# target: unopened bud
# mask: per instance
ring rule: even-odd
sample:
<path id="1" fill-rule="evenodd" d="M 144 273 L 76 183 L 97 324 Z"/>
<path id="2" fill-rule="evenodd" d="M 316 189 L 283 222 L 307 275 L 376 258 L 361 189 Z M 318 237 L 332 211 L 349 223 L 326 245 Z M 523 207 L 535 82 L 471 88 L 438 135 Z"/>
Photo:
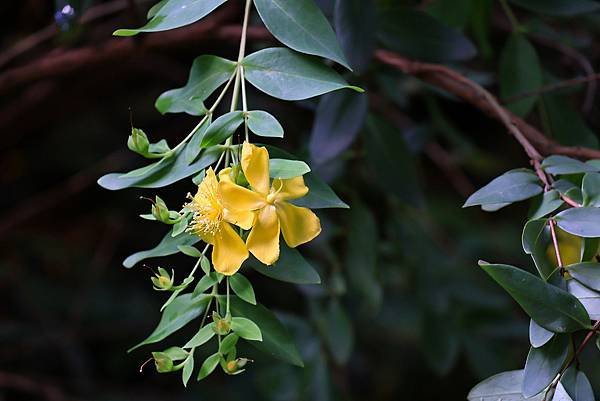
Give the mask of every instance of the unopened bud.
<path id="1" fill-rule="evenodd" d="M 139 154 L 144 155 L 148 153 L 149 146 L 149 142 L 147 137 L 145 133 L 140 129 L 136 128 L 132 128 L 132 132 L 128 139 L 127 145 L 130 150 Z"/>
<path id="2" fill-rule="evenodd" d="M 159 273 L 154 275 L 156 276 L 151 278 L 151 280 L 154 285 L 154 289 L 160 291 L 166 291 L 170 290 L 173 286 L 174 282 L 174 272 L 172 276 L 164 269 L 159 267 L 158 269 Z"/>
<path id="3" fill-rule="evenodd" d="M 230 322 L 226 319 L 222 318 L 215 312 L 214 311 L 212 316 L 215 324 L 214 329 L 215 333 L 219 335 L 226 335 L 230 332 L 231 328 L 231 326 Z"/>
<path id="4" fill-rule="evenodd" d="M 162 352 L 153 352 L 152 355 L 154 359 L 155 365 L 158 372 L 161 373 L 171 372 L 173 369 L 173 361 L 166 353 Z"/>
<path id="5" fill-rule="evenodd" d="M 152 211 L 152 215 L 156 218 L 156 220 L 160 221 L 164 223 L 171 223 L 170 216 L 170 212 L 166 204 L 160 197 L 156 196 L 156 201 L 153 203 L 151 211 Z"/>

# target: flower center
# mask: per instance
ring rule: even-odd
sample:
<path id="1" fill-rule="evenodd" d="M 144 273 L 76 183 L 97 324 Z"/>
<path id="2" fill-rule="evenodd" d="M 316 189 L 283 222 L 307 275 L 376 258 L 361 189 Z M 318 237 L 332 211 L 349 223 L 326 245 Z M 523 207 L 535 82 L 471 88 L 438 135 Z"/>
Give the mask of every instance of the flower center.
<path id="1" fill-rule="evenodd" d="M 196 194 L 188 205 L 194 212 L 191 227 L 191 231 L 200 236 L 207 235 L 213 236 L 219 233 L 222 220 L 223 220 L 223 207 L 220 194 L 218 190 L 218 184 L 213 172 L 213 175 L 208 174 L 200 185 Z"/>

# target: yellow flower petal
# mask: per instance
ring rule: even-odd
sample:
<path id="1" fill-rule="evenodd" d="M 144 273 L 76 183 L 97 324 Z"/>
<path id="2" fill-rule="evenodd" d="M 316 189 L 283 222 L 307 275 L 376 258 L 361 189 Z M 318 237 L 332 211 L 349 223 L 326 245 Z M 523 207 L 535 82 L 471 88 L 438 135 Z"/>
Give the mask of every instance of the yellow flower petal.
<path id="1" fill-rule="evenodd" d="M 269 156 L 265 147 L 257 147 L 245 141 L 243 144 L 241 161 L 242 169 L 253 190 L 263 195 L 267 195 L 269 191 Z"/>
<path id="2" fill-rule="evenodd" d="M 259 260 L 266 265 L 270 265 L 276 262 L 279 257 L 279 243 L 280 225 L 275 206 L 271 205 L 267 205 L 258 212 L 254 225 L 247 239 L 246 243 L 249 251 Z"/>
<path id="3" fill-rule="evenodd" d="M 277 213 L 281 226 L 281 230 L 288 246 L 292 248 L 312 240 L 321 232 L 320 220 L 310 209 L 296 206 L 286 202 L 276 202 Z"/>
<path id="4" fill-rule="evenodd" d="M 221 182 L 225 182 L 225 181 L 229 182 L 233 182 L 230 176 L 231 171 L 232 169 L 230 166 L 219 171 L 219 175 L 218 173 L 220 183 Z"/>
<path id="5" fill-rule="evenodd" d="M 249 210 L 255 210 L 262 207 L 267 203 L 264 197 L 257 193 L 248 189 L 228 181 L 221 181 L 219 184 L 222 202 L 225 208 L 232 211 Z"/>
<path id="6" fill-rule="evenodd" d="M 212 261 L 216 271 L 225 275 L 231 275 L 235 274 L 242 264 L 249 256 L 247 248 L 243 241 L 230 224 L 226 223 L 222 223 L 220 231 L 215 237 L 212 254 Z"/>
<path id="7" fill-rule="evenodd" d="M 290 179 L 281 179 L 277 178 L 273 180 L 272 189 L 273 192 L 277 193 L 275 198 L 280 201 L 291 200 L 303 197 L 309 192 L 309 188 L 305 185 L 304 180 L 302 176 L 298 176 Z"/>
<path id="8" fill-rule="evenodd" d="M 252 226 L 255 218 L 255 212 L 248 210 L 241 210 L 237 211 L 226 209 L 224 209 L 224 219 L 230 223 L 238 226 L 245 230 L 249 230 Z"/>

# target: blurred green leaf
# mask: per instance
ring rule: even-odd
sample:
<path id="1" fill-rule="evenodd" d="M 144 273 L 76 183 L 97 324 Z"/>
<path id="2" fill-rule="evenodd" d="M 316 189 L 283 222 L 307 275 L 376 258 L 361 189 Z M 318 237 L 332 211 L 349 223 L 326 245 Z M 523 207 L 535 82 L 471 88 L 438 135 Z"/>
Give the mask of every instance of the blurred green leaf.
<path id="1" fill-rule="evenodd" d="M 330 302 L 324 314 L 324 336 L 333 358 L 338 364 L 342 365 L 347 363 L 351 355 L 354 345 L 354 333 L 350 319 L 338 300 L 334 298 Z"/>
<path id="2" fill-rule="evenodd" d="M 513 3 L 530 11 L 556 16 L 572 16 L 592 12 L 600 9 L 600 5 L 598 2 L 591 0 L 509 0 Z"/>
<path id="3" fill-rule="evenodd" d="M 537 52 L 525 36 L 519 33 L 513 33 L 507 41 L 502 51 L 499 67 L 500 96 L 504 99 L 535 90 L 543 85 L 543 76 L 541 67 Z M 507 107 L 516 114 L 520 116 L 525 116 L 533 109 L 539 97 L 540 96 L 530 96 L 521 100 L 509 103 Z"/>
<path id="4" fill-rule="evenodd" d="M 528 355 L 524 371 L 522 392 L 525 397 L 532 397 L 540 393 L 549 386 L 561 369 L 569 353 L 570 336 L 564 335 L 556 335 L 542 347 L 536 348 L 531 348 Z"/>
<path id="5" fill-rule="evenodd" d="M 271 96 L 285 100 L 302 100 L 340 89 L 347 88 L 362 92 L 362 89 L 350 86 L 339 74 L 316 58 L 300 54 L 285 48 L 267 48 L 249 55 L 242 61 L 245 71 L 245 78 L 259 90 Z"/>
<path id="6" fill-rule="evenodd" d="M 543 103 L 546 113 L 547 121 L 549 125 L 548 130 L 550 135 L 563 145 L 572 146 L 585 146 L 598 149 L 599 143 L 597 136 L 588 126 L 582 116 L 582 114 L 571 105 L 564 96 L 546 94 L 542 98 Z"/>
<path id="7" fill-rule="evenodd" d="M 540 184 L 539 179 L 532 171 L 524 169 L 515 169 L 507 172 L 493 180 L 485 186 L 477 191 L 468 198 L 463 206 L 464 207 L 479 205 L 505 203 L 510 203 L 525 200 L 541 193 L 543 189 Z"/>
<path id="8" fill-rule="evenodd" d="M 437 0 L 430 3 L 427 8 L 428 13 L 437 19 L 452 27 L 460 29 L 464 28 L 470 16 L 473 3 L 481 1 L 482 0 Z"/>
<path id="9" fill-rule="evenodd" d="M 571 208 L 563 211 L 556 215 L 555 218 L 558 226 L 563 230 L 574 235 L 582 237 L 600 237 L 600 208 L 586 207 L 582 207 L 578 208 Z"/>
<path id="10" fill-rule="evenodd" d="M 319 275 L 315 269 L 307 262 L 298 250 L 290 248 L 282 244 L 280 250 L 280 256 L 276 263 L 271 266 L 267 266 L 252 257 L 245 263 L 255 270 L 268 277 L 281 281 L 297 284 L 320 284 L 321 280 Z"/>
<path id="11" fill-rule="evenodd" d="M 180 88 L 167 91 L 161 94 L 157 99 L 155 103 L 156 109 L 163 114 L 168 113 L 177 113 L 184 112 L 196 116 L 206 114 L 206 109 L 203 103 L 214 91 L 228 80 L 235 70 L 236 64 L 229 60 L 220 57 L 209 55 L 202 55 L 193 61 L 188 80 L 185 86 Z"/>
<path id="12" fill-rule="evenodd" d="M 312 0 L 254 0 L 257 11 L 268 30 L 281 42 L 294 50 L 304 53 L 325 57 L 335 61 L 346 67 L 350 68 L 338 43 L 334 32 L 329 23 L 321 11 Z"/>
<path id="13" fill-rule="evenodd" d="M 477 52 L 475 47 L 471 41 L 457 30 L 449 27 L 426 13 L 406 7 L 397 5 L 383 6 L 379 11 L 380 27 L 379 37 L 385 46 L 406 56 L 433 62 L 466 60 L 475 56 Z"/>
<path id="14" fill-rule="evenodd" d="M 277 137 L 282 138 L 284 135 L 284 130 L 276 118 L 267 112 L 263 111 L 249 111 L 247 121 L 249 130 L 258 136 L 267 137 Z"/>
<path id="15" fill-rule="evenodd" d="M 527 272 L 513 266 L 480 262 L 480 266 L 517 301 L 527 314 L 541 326 L 551 331 L 558 333 L 572 332 L 585 328 L 589 328 L 589 316 L 580 301 L 570 294 L 550 284 Z"/>
<path id="16" fill-rule="evenodd" d="M 112 33 L 117 36 L 132 36 L 142 32 L 156 32 L 174 29 L 196 22 L 209 14 L 220 5 L 226 2 L 226 0 L 205 0 L 201 1 L 193 0 L 168 0 L 158 4 L 150 10 L 148 14 L 151 19 L 147 24 L 140 28 L 134 29 L 120 29 Z"/>
<path id="17" fill-rule="evenodd" d="M 342 48 L 350 65 L 356 74 L 360 74 L 366 70 L 371 59 L 376 43 L 376 36 L 377 26 L 375 5 L 373 0 L 335 0 L 334 18 L 337 37 Z"/>
<path id="18" fill-rule="evenodd" d="M 161 320 L 155 329 L 145 340 L 128 350 L 130 352 L 144 345 L 155 343 L 162 340 L 183 327 L 192 320 L 199 316 L 203 312 L 207 305 L 210 297 L 206 296 L 194 297 L 190 294 L 186 294 L 178 297 L 168 306 L 167 306 L 162 314 Z"/>

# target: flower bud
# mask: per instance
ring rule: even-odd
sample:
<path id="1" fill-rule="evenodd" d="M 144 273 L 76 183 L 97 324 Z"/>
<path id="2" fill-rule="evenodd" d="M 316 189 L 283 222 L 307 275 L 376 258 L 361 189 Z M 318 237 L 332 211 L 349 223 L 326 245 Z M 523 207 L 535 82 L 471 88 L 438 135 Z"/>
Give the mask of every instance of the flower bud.
<path id="1" fill-rule="evenodd" d="M 171 290 L 174 284 L 174 272 L 172 276 L 164 269 L 159 267 L 158 269 L 159 273 L 154 275 L 156 277 L 151 277 L 151 280 L 154 285 L 154 289 L 158 291 L 166 291 Z"/>
<path id="2" fill-rule="evenodd" d="M 161 373 L 171 372 L 173 369 L 173 361 L 166 353 L 162 352 L 153 352 L 152 355 L 154 359 L 155 365 L 158 372 Z"/>
<path id="3" fill-rule="evenodd" d="M 164 223 L 171 223 L 170 212 L 166 204 L 160 197 L 156 196 L 155 201 L 152 206 L 151 210 L 152 214 L 156 219 L 156 220 L 160 221 Z"/>
<path id="4" fill-rule="evenodd" d="M 139 154 L 144 155 L 148 153 L 149 146 L 149 142 L 147 137 L 145 133 L 140 129 L 132 127 L 132 132 L 128 139 L 127 145 L 130 150 Z"/>
<path id="5" fill-rule="evenodd" d="M 215 323 L 214 330 L 216 334 L 221 335 L 226 335 L 230 332 L 231 328 L 231 322 L 226 319 L 222 318 L 215 312 L 214 311 L 212 316 Z"/>

